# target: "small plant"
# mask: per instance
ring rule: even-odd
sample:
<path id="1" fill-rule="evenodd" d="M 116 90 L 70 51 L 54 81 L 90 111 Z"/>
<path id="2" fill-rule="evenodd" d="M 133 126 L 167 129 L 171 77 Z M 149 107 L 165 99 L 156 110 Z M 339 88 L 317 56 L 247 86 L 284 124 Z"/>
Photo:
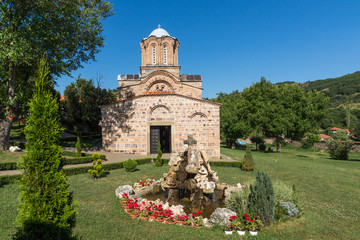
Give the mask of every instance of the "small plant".
<path id="1" fill-rule="evenodd" d="M 160 141 L 158 141 L 157 154 L 158 152 L 157 159 L 155 162 L 155 165 L 159 167 L 161 167 L 163 164 L 162 154 Z"/>
<path id="2" fill-rule="evenodd" d="M 296 206 L 296 205 L 290 202 L 280 202 L 279 205 L 283 210 L 284 208 L 285 215 L 286 213 L 287 218 L 297 217 L 299 213 L 299 209 Z"/>
<path id="3" fill-rule="evenodd" d="M 75 146 L 77 151 L 77 152 L 76 156 L 79 157 L 81 157 L 81 146 L 80 139 L 81 138 L 77 137 L 77 141 Z"/>
<path id="4" fill-rule="evenodd" d="M 243 160 L 241 165 L 241 169 L 247 171 L 253 171 L 255 166 L 255 163 L 252 157 L 251 150 L 251 148 L 249 144 L 246 149 L 246 152 Z"/>
<path id="5" fill-rule="evenodd" d="M 275 205 L 276 201 L 271 179 L 266 173 L 262 171 L 258 171 L 256 179 L 256 183 L 255 186 L 250 185 L 250 190 L 251 192 L 249 196 L 248 208 L 250 212 L 260 213 L 261 219 L 264 224 L 268 225 L 272 224 L 274 217 L 275 209 Z"/>
<path id="6" fill-rule="evenodd" d="M 137 162 L 131 159 L 129 159 L 123 163 L 123 165 L 125 169 L 126 172 L 133 172 L 135 171 L 138 164 L 137 163 Z"/>
<path id="7" fill-rule="evenodd" d="M 252 218 L 246 214 L 244 215 L 245 219 L 245 227 L 250 231 L 258 231 L 262 230 L 262 229 L 264 225 L 261 220 L 260 215 L 260 214 L 255 215 L 257 216 L 252 216 Z"/>
<path id="8" fill-rule="evenodd" d="M 235 227 L 233 223 L 230 223 L 226 225 L 225 224 L 224 229 L 226 231 L 234 231 L 235 229 Z"/>
<path id="9" fill-rule="evenodd" d="M 351 141 L 347 140 L 343 140 L 337 139 L 339 140 L 328 141 L 327 144 L 329 154 L 332 159 L 341 160 L 348 160 L 349 156 L 349 153 L 353 146 L 353 144 Z"/>
<path id="10" fill-rule="evenodd" d="M 93 161 L 93 168 L 88 170 L 88 172 L 90 175 L 91 176 L 95 179 L 96 179 L 100 178 L 104 171 L 102 167 L 101 159 L 98 159 Z"/>

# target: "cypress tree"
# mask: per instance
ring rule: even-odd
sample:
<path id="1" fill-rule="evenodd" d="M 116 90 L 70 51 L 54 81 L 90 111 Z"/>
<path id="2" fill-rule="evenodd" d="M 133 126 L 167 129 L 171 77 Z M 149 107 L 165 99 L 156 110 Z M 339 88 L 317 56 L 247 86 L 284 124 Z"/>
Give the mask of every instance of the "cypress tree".
<path id="1" fill-rule="evenodd" d="M 160 141 L 158 141 L 158 145 L 157 152 L 158 153 L 156 162 L 155 163 L 156 166 L 161 167 L 163 165 L 162 154 Z"/>
<path id="2" fill-rule="evenodd" d="M 81 146 L 80 139 L 81 138 L 77 137 L 77 141 L 75 145 L 77 151 L 76 155 L 77 157 L 81 157 Z"/>
<path id="3" fill-rule="evenodd" d="M 261 219 L 265 226 L 273 223 L 274 218 L 276 201 L 272 183 L 271 179 L 266 173 L 262 171 L 258 171 L 256 179 L 256 183 L 255 186 L 250 186 L 250 192 L 248 204 L 248 208 L 251 214 L 260 214 Z"/>
<path id="4" fill-rule="evenodd" d="M 19 230 L 14 237 L 16 239 L 69 239 L 71 236 L 71 230 L 75 223 L 76 212 L 72 197 L 72 193 L 68 193 L 68 186 L 66 176 L 62 169 L 61 162 L 62 150 L 58 144 L 60 136 L 61 129 L 59 121 L 59 107 L 56 98 L 51 94 L 52 84 L 49 78 L 50 73 L 49 66 L 46 59 L 42 58 L 39 62 L 37 74 L 35 81 L 35 92 L 29 104 L 30 108 L 25 129 L 25 133 L 27 141 L 26 146 L 27 153 L 21 160 L 20 166 L 24 171 L 21 181 L 20 192 L 20 206 L 17 218 L 17 222 L 20 226 Z"/>
<path id="5" fill-rule="evenodd" d="M 241 165 L 241 169 L 247 171 L 253 171 L 255 166 L 255 163 L 252 156 L 251 149 L 250 145 L 247 145 L 246 150 L 246 152 L 243 160 Z"/>

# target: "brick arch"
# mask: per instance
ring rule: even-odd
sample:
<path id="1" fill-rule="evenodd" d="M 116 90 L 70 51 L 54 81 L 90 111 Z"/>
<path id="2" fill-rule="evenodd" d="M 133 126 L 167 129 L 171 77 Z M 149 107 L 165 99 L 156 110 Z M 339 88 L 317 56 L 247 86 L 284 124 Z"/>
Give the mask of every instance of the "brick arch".
<path id="1" fill-rule="evenodd" d="M 157 109 L 158 108 L 164 108 L 169 112 L 167 113 L 171 113 L 171 112 L 170 108 L 163 104 L 158 104 L 154 106 L 151 106 L 150 108 L 150 112 L 149 110 L 150 116 L 153 112 L 153 111 Z"/>
<path id="2" fill-rule="evenodd" d="M 174 91 L 175 90 L 172 84 L 171 85 L 168 81 L 164 80 L 154 80 L 153 82 L 149 82 L 151 83 L 146 87 L 146 91 L 150 91 L 150 90 L 154 85 L 162 83 L 168 86 L 170 90 L 170 91 Z"/>
<path id="3" fill-rule="evenodd" d="M 169 107 L 162 103 L 159 103 L 155 104 L 155 103 L 151 106 L 150 107 L 147 116 L 148 121 L 155 120 L 160 120 L 164 121 L 169 120 L 172 118 L 173 113 L 170 107 Z M 160 110 L 160 112 L 157 112 L 157 110 Z M 162 113 L 161 110 L 164 110 Z"/>
<path id="4" fill-rule="evenodd" d="M 142 83 L 145 84 L 151 84 L 152 80 L 153 81 L 159 80 L 155 77 L 166 77 L 172 80 L 172 85 L 176 85 L 180 84 L 180 80 L 179 82 L 176 77 L 170 73 L 164 70 L 156 70 L 147 75 L 145 79 L 144 79 Z"/>
<path id="5" fill-rule="evenodd" d="M 207 115 L 201 112 L 195 112 L 189 116 L 189 118 L 193 119 L 194 117 L 198 115 L 203 117 L 207 119 L 209 117 Z"/>

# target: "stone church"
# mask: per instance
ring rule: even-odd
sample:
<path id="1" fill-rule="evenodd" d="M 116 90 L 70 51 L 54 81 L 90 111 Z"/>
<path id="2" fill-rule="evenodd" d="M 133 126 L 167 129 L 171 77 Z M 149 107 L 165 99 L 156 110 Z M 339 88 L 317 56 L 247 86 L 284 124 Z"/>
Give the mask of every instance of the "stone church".
<path id="1" fill-rule="evenodd" d="M 119 101 L 114 104 L 101 106 L 102 118 L 101 124 L 102 128 L 102 143 L 104 148 L 111 151 L 140 154 L 150 154 L 157 153 L 157 146 L 159 140 L 163 152 L 181 151 L 185 139 L 191 134 L 197 142 L 193 149 L 205 150 L 210 158 L 220 158 L 220 104 L 202 99 L 202 75 L 181 74 L 178 62 L 179 41 L 159 26 L 140 42 L 141 56 L 140 74 L 118 75 L 119 91 Z"/>

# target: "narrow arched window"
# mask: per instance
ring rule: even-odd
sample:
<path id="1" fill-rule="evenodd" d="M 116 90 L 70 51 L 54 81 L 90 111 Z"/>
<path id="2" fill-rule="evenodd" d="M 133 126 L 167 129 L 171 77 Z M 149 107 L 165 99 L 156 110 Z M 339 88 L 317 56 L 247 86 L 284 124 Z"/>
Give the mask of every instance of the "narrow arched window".
<path id="1" fill-rule="evenodd" d="M 153 45 L 152 50 L 152 63 L 155 64 L 156 64 L 156 50 L 155 45 Z"/>
<path id="2" fill-rule="evenodd" d="M 164 64 L 167 64 L 167 48 L 165 45 L 163 49 L 164 60 Z"/>

